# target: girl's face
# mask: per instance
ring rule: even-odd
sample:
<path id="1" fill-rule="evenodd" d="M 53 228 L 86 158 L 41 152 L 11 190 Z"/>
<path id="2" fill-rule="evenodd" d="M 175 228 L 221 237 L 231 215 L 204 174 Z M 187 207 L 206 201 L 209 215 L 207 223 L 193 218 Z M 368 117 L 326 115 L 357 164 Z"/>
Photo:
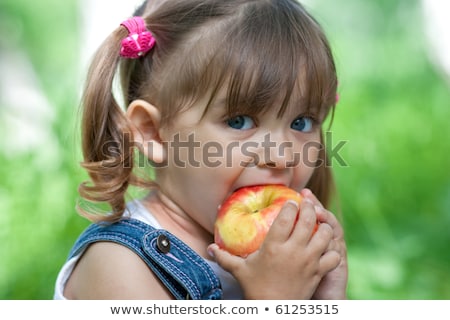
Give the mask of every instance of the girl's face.
<path id="1" fill-rule="evenodd" d="M 212 234 L 218 207 L 232 192 L 241 187 L 263 184 L 282 184 L 299 191 L 305 187 L 314 171 L 320 148 L 320 125 L 323 119 L 314 119 L 297 107 L 291 105 L 279 119 L 276 108 L 256 117 L 239 114 L 230 118 L 226 113 L 225 99 L 219 97 L 213 101 L 205 114 L 207 100 L 199 101 L 186 111 L 178 114 L 169 127 L 161 128 L 159 133 L 162 140 L 167 143 L 167 166 L 156 169 L 156 180 L 160 187 L 160 192 L 167 198 L 171 200 L 185 216 Z"/>

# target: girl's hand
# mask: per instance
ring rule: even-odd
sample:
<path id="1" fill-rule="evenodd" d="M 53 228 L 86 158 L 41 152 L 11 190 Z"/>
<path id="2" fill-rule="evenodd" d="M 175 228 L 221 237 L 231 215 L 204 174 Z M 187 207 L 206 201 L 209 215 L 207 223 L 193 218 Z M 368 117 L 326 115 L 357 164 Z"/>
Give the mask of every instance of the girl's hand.
<path id="1" fill-rule="evenodd" d="M 314 299 L 346 299 L 347 297 L 346 293 L 348 277 L 348 268 L 347 253 L 343 229 L 335 216 L 330 211 L 326 210 L 314 195 L 309 189 L 305 189 L 300 193 L 305 199 L 309 199 L 314 204 L 318 221 L 321 223 L 326 223 L 333 229 L 333 237 L 328 250 L 339 253 L 340 261 L 336 268 L 325 275 L 320 282 L 313 296 Z"/>
<path id="2" fill-rule="evenodd" d="M 341 255 L 333 249 L 332 240 L 335 236 L 332 227 L 326 223 L 322 223 L 313 236 L 313 230 L 316 223 L 316 214 L 314 206 L 311 200 L 306 200 L 301 203 L 299 220 L 296 224 L 299 209 L 295 203 L 287 202 L 272 225 L 260 249 L 245 258 L 232 255 L 221 249 L 215 244 L 209 246 L 208 251 L 216 260 L 220 266 L 234 275 L 241 285 L 246 299 L 310 299 L 317 290 L 322 278 L 336 268 L 342 261 Z M 323 290 L 327 289 L 327 281 Z"/>

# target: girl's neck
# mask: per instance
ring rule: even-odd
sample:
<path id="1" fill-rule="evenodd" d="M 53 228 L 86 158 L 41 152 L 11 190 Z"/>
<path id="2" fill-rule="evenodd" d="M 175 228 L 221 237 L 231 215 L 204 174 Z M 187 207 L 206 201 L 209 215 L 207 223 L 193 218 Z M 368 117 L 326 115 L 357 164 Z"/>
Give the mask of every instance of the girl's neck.
<path id="1" fill-rule="evenodd" d="M 160 224 L 162 228 L 163 228 L 170 232 L 188 245 L 201 256 L 204 258 L 210 258 L 206 250 L 207 246 L 213 242 L 213 235 L 206 230 L 194 220 L 174 202 L 157 189 L 143 199 L 142 203 L 147 208 Z"/>

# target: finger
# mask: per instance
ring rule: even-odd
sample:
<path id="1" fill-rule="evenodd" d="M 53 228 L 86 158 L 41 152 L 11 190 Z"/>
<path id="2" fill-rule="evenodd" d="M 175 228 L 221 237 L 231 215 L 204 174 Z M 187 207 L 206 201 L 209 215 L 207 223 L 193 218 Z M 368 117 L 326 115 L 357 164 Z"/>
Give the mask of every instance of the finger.
<path id="1" fill-rule="evenodd" d="M 317 198 L 312 192 L 310 189 L 306 188 L 304 188 L 300 193 L 302 197 L 307 199 L 311 200 L 315 207 L 316 206 L 323 208 L 323 206 L 321 203 Z"/>
<path id="2" fill-rule="evenodd" d="M 225 270 L 231 273 L 242 263 L 243 259 L 243 258 L 231 254 L 224 250 L 220 249 L 218 245 L 216 244 L 212 244 L 208 246 L 207 251 L 210 256 Z"/>
<path id="3" fill-rule="evenodd" d="M 310 189 L 304 188 L 300 193 L 304 199 L 310 200 L 314 205 L 316 211 L 317 219 L 318 223 L 327 223 L 335 230 L 335 234 L 339 234 L 339 236 L 343 236 L 343 230 L 339 222 L 334 214 L 327 210 L 312 192 Z"/>
<path id="4" fill-rule="evenodd" d="M 332 239 L 329 243 L 328 247 L 326 248 L 325 252 L 329 251 L 333 251 L 340 252 L 340 247 L 337 241 Z"/>
<path id="5" fill-rule="evenodd" d="M 308 243 L 311 238 L 317 221 L 316 216 L 315 210 L 313 204 L 308 200 L 301 202 L 300 207 L 300 212 L 298 220 L 292 233 L 293 239 L 302 243 Z"/>
<path id="6" fill-rule="evenodd" d="M 341 257 L 339 253 L 335 251 L 329 251 L 322 255 L 322 256 L 319 261 L 319 270 L 320 274 L 324 275 L 333 270 L 339 265 L 341 261 Z"/>
<path id="7" fill-rule="evenodd" d="M 313 251 L 320 255 L 324 254 L 323 253 L 333 249 L 334 248 L 334 244 L 332 244 L 332 240 L 334 235 L 333 230 L 329 225 L 325 223 L 321 223 L 318 228 L 316 232 L 311 239 L 309 246 Z"/>
<path id="8" fill-rule="evenodd" d="M 319 223 L 325 223 L 329 225 L 330 225 L 334 232 L 334 237 L 337 238 L 342 238 L 344 233 L 341 225 L 335 215 L 331 212 L 321 207 L 316 206 L 315 208 L 316 212 L 317 219 Z"/>
<path id="9" fill-rule="evenodd" d="M 274 221 L 267 234 L 265 241 L 284 242 L 288 239 L 294 227 L 298 214 L 299 209 L 298 204 L 294 201 L 288 200 L 283 206 L 280 212 Z"/>

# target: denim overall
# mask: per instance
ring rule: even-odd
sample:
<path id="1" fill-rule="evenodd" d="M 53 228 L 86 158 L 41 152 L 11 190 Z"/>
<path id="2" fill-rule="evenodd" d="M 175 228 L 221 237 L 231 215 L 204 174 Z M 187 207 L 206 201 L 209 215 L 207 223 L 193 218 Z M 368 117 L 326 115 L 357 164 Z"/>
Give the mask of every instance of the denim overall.
<path id="1" fill-rule="evenodd" d="M 222 291 L 219 279 L 207 262 L 184 243 L 166 230 L 157 229 L 136 219 L 124 219 L 114 224 L 92 224 L 80 235 L 70 253 L 69 259 L 83 252 L 89 244 L 101 241 L 106 241 L 118 243 L 127 247 L 139 255 L 143 260 L 177 299 L 217 300 L 222 298 Z"/>

